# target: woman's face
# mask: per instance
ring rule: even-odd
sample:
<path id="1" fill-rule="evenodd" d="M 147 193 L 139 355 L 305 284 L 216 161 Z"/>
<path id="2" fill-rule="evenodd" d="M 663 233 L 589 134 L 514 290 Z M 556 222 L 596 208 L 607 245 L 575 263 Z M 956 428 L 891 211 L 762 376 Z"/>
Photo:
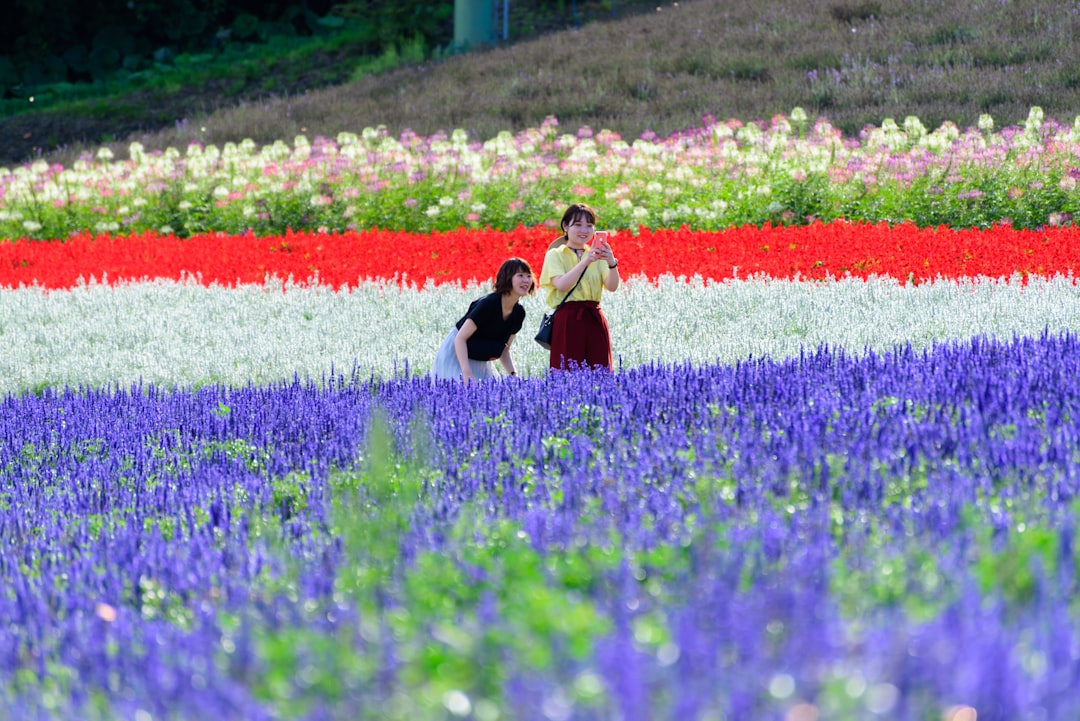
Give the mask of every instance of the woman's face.
<path id="1" fill-rule="evenodd" d="M 532 290 L 534 282 L 533 276 L 530 273 L 523 270 L 520 270 L 514 274 L 512 281 L 512 287 L 515 293 L 520 296 L 527 296 Z"/>
<path id="2" fill-rule="evenodd" d="M 575 243 L 583 245 L 591 239 L 595 231 L 595 226 L 593 220 L 586 215 L 582 214 L 572 218 L 564 230 L 566 232 L 568 243 Z"/>

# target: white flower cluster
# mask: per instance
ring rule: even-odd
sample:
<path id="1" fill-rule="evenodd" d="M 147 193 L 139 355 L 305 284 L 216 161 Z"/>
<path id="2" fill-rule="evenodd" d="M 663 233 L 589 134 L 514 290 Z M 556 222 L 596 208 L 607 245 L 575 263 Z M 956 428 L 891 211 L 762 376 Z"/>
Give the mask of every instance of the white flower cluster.
<path id="1" fill-rule="evenodd" d="M 45 386 L 123 386 L 143 380 L 160 386 L 265 383 L 299 377 L 320 380 L 332 371 L 386 377 L 404 372 L 428 373 L 439 343 L 473 298 L 487 292 L 486 288 L 448 284 L 406 288 L 393 283 L 366 283 L 353 290 L 275 284 L 229 288 L 186 282 L 160 281 L 109 286 L 92 282 L 68 291 L 45 292 L 35 287 L 1 291 L 0 392 L 19 393 Z M 651 362 L 731 363 L 753 357 L 787 358 L 826 344 L 856 353 L 911 343 L 915 348 L 984 334 L 1001 338 L 1080 329 L 1080 291 L 1071 278 L 943 281 L 908 287 L 889 279 L 802 282 L 759 278 L 724 282 L 666 277 L 655 283 L 632 277 L 620 291 L 603 297 L 618 362 L 627 368 Z M 511 349 L 521 374 L 535 377 L 547 371 L 547 353 L 531 340 L 545 306 L 536 297 L 524 300 L 529 317 Z"/>
<path id="2" fill-rule="evenodd" d="M 377 194 L 380 188 L 416 182 L 417 177 L 442 186 L 450 198 L 460 189 L 495 183 L 518 184 L 523 192 L 533 183 L 577 182 L 583 175 L 626 183 L 616 204 L 625 223 L 636 224 L 682 220 L 715 221 L 715 212 L 667 214 L 669 196 L 683 195 L 701 209 L 716 195 L 696 191 L 736 181 L 739 189 L 723 191 L 741 199 L 772 195 L 771 179 L 827 174 L 833 182 L 909 183 L 914 176 L 947 172 L 950 179 L 991 166 L 1003 173 L 1037 162 L 1040 168 L 1072 169 L 1080 142 L 1080 118 L 1071 126 L 1050 124 L 1039 107 L 1033 107 L 1021 132 L 994 132 L 993 117 L 982 115 L 977 126 L 963 131 L 950 121 L 930 132 L 917 117 L 909 116 L 901 124 L 887 117 L 879 128 L 867 128 L 861 141 L 847 139 L 823 118 L 808 129 L 806 112 L 796 107 L 789 119 L 779 114 L 768 124 L 713 121 L 704 131 L 676 134 L 669 138 L 642 138 L 628 143 L 609 131 L 592 134 L 556 134 L 553 124 L 474 143 L 459 129 L 448 135 L 390 137 L 385 128 L 366 128 L 361 134 L 341 133 L 336 139 L 295 137 L 291 146 L 281 141 L 260 148 L 250 140 L 223 146 L 191 144 L 184 152 L 171 148 L 149 152 L 136 142 L 124 161 L 103 148 L 93 160 L 75 162 L 70 169 L 38 161 L 14 169 L 0 168 L 0 218 L 13 219 L 21 211 L 80 206 L 102 214 L 100 230 L 114 230 L 119 208 L 139 197 L 143 205 L 165 193 L 183 189 L 179 210 L 191 210 L 193 200 L 209 198 L 224 208 L 236 203 L 241 214 L 251 215 L 260 202 L 302 192 L 316 208 L 326 205 L 330 197 L 350 191 Z M 441 205 L 428 204 L 425 209 L 430 218 L 446 215 Z"/>

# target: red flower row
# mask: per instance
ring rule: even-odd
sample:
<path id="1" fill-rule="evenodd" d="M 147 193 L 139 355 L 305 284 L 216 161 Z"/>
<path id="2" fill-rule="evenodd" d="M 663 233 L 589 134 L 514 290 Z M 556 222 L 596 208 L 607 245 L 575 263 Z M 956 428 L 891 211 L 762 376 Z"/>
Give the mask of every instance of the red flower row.
<path id="1" fill-rule="evenodd" d="M 538 274 L 545 252 L 556 233 L 538 226 L 506 232 L 461 230 L 428 234 L 374 230 L 335 234 L 300 232 L 277 237 L 235 236 L 208 234 L 185 239 L 151 233 L 124 237 L 80 235 L 63 242 L 18 241 L 0 244 L 0 288 L 34 284 L 49 289 L 73 287 L 82 281 L 117 283 L 156 278 L 178 279 L 191 276 L 208 285 L 262 284 L 269 277 L 341 287 L 372 279 L 394 279 L 405 283 L 487 281 L 506 257 L 517 256 L 528 260 Z M 777 278 L 806 278 L 887 276 L 916 282 L 957 277 L 1072 274 L 1080 270 L 1080 228 L 1057 228 L 1035 231 L 998 226 L 984 230 L 841 222 L 789 227 L 742 227 L 716 231 L 667 229 L 620 233 L 611 239 L 624 276 L 700 276 L 714 280 L 761 275 Z"/>

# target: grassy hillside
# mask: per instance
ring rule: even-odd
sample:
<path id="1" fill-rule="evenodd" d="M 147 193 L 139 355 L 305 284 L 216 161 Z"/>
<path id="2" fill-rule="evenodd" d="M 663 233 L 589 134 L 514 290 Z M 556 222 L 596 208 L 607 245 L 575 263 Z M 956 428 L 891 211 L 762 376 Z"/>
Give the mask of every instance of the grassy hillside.
<path id="1" fill-rule="evenodd" d="M 462 127 L 477 139 L 536 125 L 546 116 L 555 115 L 565 130 L 608 128 L 632 139 L 649 130 L 664 135 L 699 124 L 704 115 L 755 120 L 803 106 L 811 116 L 825 115 L 848 135 L 888 117 L 918 116 L 930 128 L 947 120 L 973 126 L 982 112 L 992 114 L 998 127 L 1023 121 L 1032 105 L 1043 106 L 1047 117 L 1070 123 L 1080 109 L 1080 73 L 1075 42 L 1080 32 L 1080 14 L 1075 3 L 1058 0 L 960 0 L 949 4 L 919 0 L 687 0 L 657 6 L 654 12 L 556 33 L 511 46 L 435 62 L 412 63 L 305 93 L 305 77 L 355 78 L 373 59 L 350 56 L 347 43 L 264 61 L 250 74 L 261 79 L 252 93 L 227 93 L 212 82 L 87 101 L 62 113 L 26 114 L 0 120 L 1 163 L 25 158 L 33 147 L 64 146 L 49 157 L 63 163 L 105 143 L 122 155 L 131 140 L 139 139 L 148 149 L 197 141 L 218 144 L 250 138 L 261 144 L 301 134 L 329 136 L 383 124 L 395 135 L 408 128 L 423 135 Z M 277 75 L 289 81 L 265 83 Z"/>

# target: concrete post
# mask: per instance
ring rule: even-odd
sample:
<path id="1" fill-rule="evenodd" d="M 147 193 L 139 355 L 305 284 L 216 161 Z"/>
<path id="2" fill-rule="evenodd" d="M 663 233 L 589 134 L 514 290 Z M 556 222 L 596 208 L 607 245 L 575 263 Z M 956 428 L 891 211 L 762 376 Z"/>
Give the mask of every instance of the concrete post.
<path id="1" fill-rule="evenodd" d="M 465 51 L 489 44 L 493 41 L 493 0 L 455 0 L 454 13 L 454 40 L 453 45 L 455 51 Z"/>

